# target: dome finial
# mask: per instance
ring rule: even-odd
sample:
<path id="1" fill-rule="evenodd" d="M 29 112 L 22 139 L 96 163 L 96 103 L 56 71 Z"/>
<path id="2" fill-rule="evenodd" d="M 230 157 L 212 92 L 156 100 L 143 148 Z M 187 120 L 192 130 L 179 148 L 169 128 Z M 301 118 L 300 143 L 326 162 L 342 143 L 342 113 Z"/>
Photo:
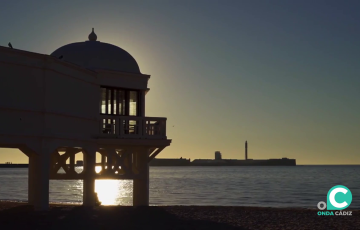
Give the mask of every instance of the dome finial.
<path id="1" fill-rule="evenodd" d="M 92 28 L 92 32 L 90 33 L 88 37 L 89 39 L 89 41 L 96 41 L 97 40 L 97 36 L 94 32 L 94 28 Z"/>

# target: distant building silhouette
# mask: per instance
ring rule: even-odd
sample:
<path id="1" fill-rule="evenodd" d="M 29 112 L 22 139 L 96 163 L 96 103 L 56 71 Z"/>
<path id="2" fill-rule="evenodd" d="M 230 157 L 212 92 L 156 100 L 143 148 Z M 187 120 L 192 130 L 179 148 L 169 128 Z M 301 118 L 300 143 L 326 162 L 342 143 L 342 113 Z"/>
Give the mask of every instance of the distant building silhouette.
<path id="1" fill-rule="evenodd" d="M 216 151 L 215 154 L 215 160 L 222 160 L 222 156 L 220 151 Z"/>
<path id="2" fill-rule="evenodd" d="M 219 150 L 215 152 L 215 159 L 196 159 L 192 161 L 184 159 L 154 159 L 150 162 L 149 166 L 296 166 L 296 159 L 289 159 L 285 157 L 278 159 L 248 159 L 248 144 L 246 140 L 245 145 L 245 160 L 231 159 L 222 159 L 222 155 Z"/>
<path id="3" fill-rule="evenodd" d="M 246 140 L 245 145 L 245 160 L 248 160 L 248 144 Z"/>

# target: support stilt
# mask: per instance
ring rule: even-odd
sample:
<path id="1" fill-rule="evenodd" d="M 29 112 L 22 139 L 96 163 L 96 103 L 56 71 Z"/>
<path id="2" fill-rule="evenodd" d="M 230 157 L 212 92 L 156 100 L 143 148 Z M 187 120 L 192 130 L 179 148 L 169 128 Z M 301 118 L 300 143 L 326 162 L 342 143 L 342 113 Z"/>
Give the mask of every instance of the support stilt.
<path id="1" fill-rule="evenodd" d="M 28 202 L 30 205 L 34 205 L 34 190 L 33 188 L 35 187 L 34 183 L 34 179 L 33 179 L 35 175 L 35 163 L 34 156 L 30 155 L 29 158 L 28 176 Z"/>
<path id="2" fill-rule="evenodd" d="M 37 211 L 45 211 L 49 209 L 49 186 L 50 164 L 50 154 L 52 153 L 43 148 L 41 154 L 34 154 L 29 157 L 29 179 L 28 190 L 29 188 L 28 199 L 30 204 L 34 205 L 34 209 Z"/>
<path id="3" fill-rule="evenodd" d="M 134 179 L 133 184 L 133 205 L 136 206 L 149 206 L 149 177 L 148 154 L 148 150 L 142 150 L 144 151 L 139 151 L 134 154 L 135 156 L 135 164 L 137 168 L 140 172 L 141 177 L 138 179 Z"/>
<path id="4" fill-rule="evenodd" d="M 86 206 L 90 207 L 95 205 L 96 201 L 95 192 L 95 171 L 96 151 L 97 150 L 88 148 L 84 150 L 84 170 L 83 172 L 85 175 L 83 182 L 83 205 Z"/>

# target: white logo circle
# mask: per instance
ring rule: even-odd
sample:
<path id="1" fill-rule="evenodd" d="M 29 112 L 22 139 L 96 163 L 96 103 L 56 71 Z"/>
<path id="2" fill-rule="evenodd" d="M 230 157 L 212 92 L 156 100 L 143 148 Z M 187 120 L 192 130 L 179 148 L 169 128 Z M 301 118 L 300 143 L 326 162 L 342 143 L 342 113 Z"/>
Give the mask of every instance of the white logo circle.
<path id="1" fill-rule="evenodd" d="M 325 210 L 327 206 L 325 202 L 324 201 L 320 201 L 317 205 L 318 209 L 321 210 Z M 324 207 L 321 207 L 322 206 Z"/>
<path id="2" fill-rule="evenodd" d="M 345 194 L 349 191 L 348 190 L 344 188 L 338 187 L 331 191 L 330 195 L 329 196 L 330 203 L 335 207 L 338 208 L 343 208 L 349 204 L 345 201 L 341 203 L 336 202 L 335 197 L 336 194 L 340 192 L 341 193 Z"/>

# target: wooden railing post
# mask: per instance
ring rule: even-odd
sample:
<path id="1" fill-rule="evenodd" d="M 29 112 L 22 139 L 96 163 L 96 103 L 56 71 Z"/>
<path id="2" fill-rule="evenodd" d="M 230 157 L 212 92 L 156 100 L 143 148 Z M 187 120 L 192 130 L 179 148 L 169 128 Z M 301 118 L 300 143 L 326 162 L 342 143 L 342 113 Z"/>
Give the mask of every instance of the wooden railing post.
<path id="1" fill-rule="evenodd" d="M 142 128 L 143 124 L 143 120 L 145 119 L 141 118 L 137 120 L 138 130 L 138 135 L 140 135 L 140 137 L 143 137 L 143 129 Z"/>
<path id="2" fill-rule="evenodd" d="M 119 123 L 120 119 L 119 118 L 115 118 L 115 133 L 118 137 L 120 135 L 119 128 L 120 128 L 120 124 Z"/>
<path id="3" fill-rule="evenodd" d="M 121 138 L 124 134 L 123 118 L 122 120 L 122 118 L 117 119 L 119 120 L 119 135 Z"/>
<path id="4" fill-rule="evenodd" d="M 145 137 L 146 139 L 148 135 L 147 121 L 146 117 L 145 119 L 144 117 L 143 124 L 143 134 Z"/>

